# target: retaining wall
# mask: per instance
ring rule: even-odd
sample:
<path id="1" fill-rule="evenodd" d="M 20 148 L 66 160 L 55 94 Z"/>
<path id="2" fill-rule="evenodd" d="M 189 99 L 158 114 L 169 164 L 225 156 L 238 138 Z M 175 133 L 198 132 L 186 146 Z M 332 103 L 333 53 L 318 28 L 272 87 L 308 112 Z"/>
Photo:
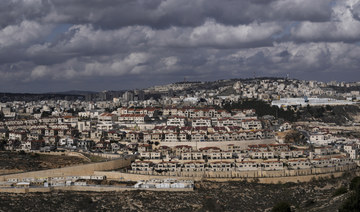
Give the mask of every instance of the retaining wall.
<path id="1" fill-rule="evenodd" d="M 44 187 L 41 187 L 37 188 L 0 188 L 0 192 L 9 193 L 20 193 L 37 192 L 48 192 L 52 191 L 52 188 L 46 187 L 48 188 Z"/>
<path id="2" fill-rule="evenodd" d="M 108 187 L 94 186 L 71 186 L 67 187 L 54 187 L 54 190 L 58 190 L 75 191 L 82 191 L 101 192 L 107 192 L 112 191 L 119 192 L 124 191 L 143 190 L 162 191 L 193 191 L 193 189 L 191 188 L 153 188 L 155 189 L 147 188 L 136 188 L 120 187 L 112 186 Z"/>
<path id="3" fill-rule="evenodd" d="M 7 181 L 7 179 L 12 178 L 16 178 L 20 179 L 25 178 L 36 178 L 45 177 L 68 176 L 74 176 L 89 175 L 93 175 L 95 170 L 96 171 L 105 170 L 110 170 L 122 168 L 130 165 L 133 160 L 132 158 L 129 158 L 125 159 L 120 159 L 104 162 L 87 164 L 61 168 L 38 171 L 20 173 L 0 176 L 0 181 Z"/>
<path id="4" fill-rule="evenodd" d="M 193 188 L 141 188 L 121 187 L 111 186 L 107 187 L 103 186 L 60 186 L 58 187 L 52 187 L 27 188 L 0 188 L 0 192 L 9 193 L 24 193 L 41 192 L 62 191 L 80 191 L 101 192 L 117 192 L 128 191 L 141 190 L 162 191 L 172 191 L 170 192 L 179 191 L 193 191 Z"/>
<path id="5" fill-rule="evenodd" d="M 232 180 L 237 181 L 246 179 L 249 180 L 259 179 L 263 183 L 291 182 L 308 182 L 314 178 L 325 177 L 330 177 L 332 176 L 337 177 L 341 176 L 344 172 L 348 171 L 353 170 L 355 171 L 356 165 L 347 165 L 349 166 L 337 167 L 318 168 L 306 169 L 293 170 L 265 171 L 261 171 L 227 172 L 188 172 L 169 174 L 170 173 L 160 175 L 136 174 L 116 172 L 96 171 L 95 170 L 94 174 L 107 176 L 108 179 L 117 180 L 135 181 L 144 180 L 155 179 L 153 178 L 160 179 L 172 178 L 179 179 L 189 179 L 197 181 L 201 180 L 222 181 L 230 181 Z"/>

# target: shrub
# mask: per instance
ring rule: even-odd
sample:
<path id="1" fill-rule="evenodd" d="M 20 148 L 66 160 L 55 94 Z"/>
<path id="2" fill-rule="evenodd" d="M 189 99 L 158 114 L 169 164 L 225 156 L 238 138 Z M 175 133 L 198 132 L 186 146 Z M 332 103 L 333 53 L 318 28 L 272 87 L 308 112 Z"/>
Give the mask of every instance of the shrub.
<path id="1" fill-rule="evenodd" d="M 356 177 L 355 177 L 351 180 L 350 185 L 350 190 L 353 190 L 360 189 L 360 177 L 358 176 Z"/>
<path id="2" fill-rule="evenodd" d="M 291 212 L 291 209 L 290 204 L 284 201 L 282 201 L 277 203 L 276 203 L 274 207 L 272 208 L 271 212 Z"/>
<path id="3" fill-rule="evenodd" d="M 333 192 L 333 196 L 337 196 L 347 193 L 347 188 L 344 186 L 339 187 L 341 188 L 336 189 L 334 193 Z"/>

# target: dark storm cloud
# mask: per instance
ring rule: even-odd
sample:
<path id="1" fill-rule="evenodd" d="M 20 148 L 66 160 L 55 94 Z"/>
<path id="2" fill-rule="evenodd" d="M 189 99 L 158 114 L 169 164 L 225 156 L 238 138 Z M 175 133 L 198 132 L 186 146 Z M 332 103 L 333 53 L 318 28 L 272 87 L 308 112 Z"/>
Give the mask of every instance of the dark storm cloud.
<path id="1" fill-rule="evenodd" d="M 64 21 L 72 23 L 81 24 L 90 22 L 99 27 L 109 27 L 113 28 L 132 25 L 148 25 L 152 27 L 159 28 L 174 26 L 199 26 L 209 18 L 213 19 L 220 23 L 228 25 L 248 24 L 254 21 L 269 21 L 276 20 L 301 21 L 305 20 L 314 21 L 328 21 L 331 15 L 331 11 L 330 0 L 319 0 L 315 1 L 309 0 L 282 0 L 278 1 L 272 0 L 244 0 L 240 1 L 236 0 L 225 0 L 221 1 L 215 0 L 165 0 L 154 0 L 156 1 L 140 0 L 106 1 L 88 0 L 80 1 L 64 0 L 57 0 L 52 2 L 54 6 L 54 11 Z"/>
<path id="2" fill-rule="evenodd" d="M 358 20 L 360 20 L 360 2 L 359 2 L 357 3 L 353 6 L 353 7 L 351 11 L 353 15 L 354 18 Z"/>
<path id="3" fill-rule="evenodd" d="M 51 7 L 50 3 L 48 1 L 36 0 L 22 1 L 24 0 L 4 0 L 0 2 L 0 29 L 7 26 L 16 24 L 20 24 L 24 20 L 39 21 L 50 13 Z"/>
<path id="4" fill-rule="evenodd" d="M 0 59 L 1 89 L 19 91 L 26 88 L 30 91 L 64 90 L 61 86 L 71 89 L 116 89 L 148 86 L 153 84 L 178 81 L 185 77 L 196 80 L 212 80 L 222 78 L 249 77 L 255 72 L 259 75 L 282 76 L 289 72 L 291 76 L 310 79 L 314 76 L 327 80 L 341 70 L 350 75 L 342 75 L 342 80 L 358 78 L 360 46 L 359 0 L 223 0 L 104 0 L 6 0 L 0 2 Z"/>
<path id="5" fill-rule="evenodd" d="M 0 26 L 4 26 L 17 23 L 23 19 L 46 22 L 57 23 L 85 24 L 90 23 L 97 27 L 104 28 L 116 28 L 125 26 L 140 25 L 146 25 L 157 28 L 164 28 L 172 26 L 199 26 L 209 18 L 213 19 L 220 23 L 228 25 L 248 24 L 254 21 L 302 21 L 306 20 L 311 21 L 326 21 L 330 19 L 331 11 L 330 0 L 319 0 L 315 1 L 309 0 L 244 0 L 240 1 L 234 0 L 225 0 L 221 1 L 215 0 L 184 0 L 180 1 L 176 0 L 108 0 L 104 1 L 92 0 L 35 0 L 31 1 L 13 0 L 5 0 L 0 2 Z"/>

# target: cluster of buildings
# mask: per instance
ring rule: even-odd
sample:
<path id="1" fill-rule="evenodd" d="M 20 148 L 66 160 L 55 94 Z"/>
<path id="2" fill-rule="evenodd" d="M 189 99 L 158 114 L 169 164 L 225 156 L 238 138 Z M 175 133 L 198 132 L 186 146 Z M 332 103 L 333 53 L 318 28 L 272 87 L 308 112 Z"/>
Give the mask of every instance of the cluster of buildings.
<path id="1" fill-rule="evenodd" d="M 167 179 L 158 179 L 144 180 L 137 182 L 134 186 L 134 188 L 145 189 L 193 189 L 194 187 L 194 181 L 190 180 L 178 180 L 169 178 Z"/>
<path id="2" fill-rule="evenodd" d="M 0 182 L 0 193 L 4 188 L 8 193 L 8 188 L 51 188 L 56 187 L 61 189 L 61 187 L 79 186 L 83 186 L 83 188 L 87 186 L 94 186 L 98 188 L 107 187 L 107 188 L 112 187 L 128 189 L 166 189 L 170 190 L 185 189 L 181 191 L 189 191 L 193 190 L 194 186 L 194 180 L 181 180 L 168 178 L 164 179 L 159 179 L 141 180 L 136 183 L 132 186 L 128 185 L 127 186 L 121 185 L 122 186 L 106 185 L 102 184 L 107 180 L 106 176 L 94 175 L 90 176 L 69 176 L 47 177 L 40 177 L 12 178 L 8 178 L 7 181 Z"/>
<path id="3" fill-rule="evenodd" d="M 108 152 L 116 152 L 122 149 L 135 146 L 140 143 L 146 143 L 159 144 L 163 142 L 216 142 L 240 140 L 248 140 L 272 138 L 274 135 L 272 131 L 264 127 L 262 121 L 258 119 L 254 110 L 237 110 L 229 111 L 207 107 L 142 107 L 110 107 L 111 103 L 106 104 L 102 102 L 86 104 L 79 101 L 71 102 L 60 100 L 54 101 L 34 103 L 18 102 L 4 103 L 0 104 L 0 108 L 4 115 L 9 111 L 17 115 L 13 118 L 6 117 L 0 123 L 0 140 L 3 140 L 2 148 L 6 150 L 43 151 L 51 151 L 57 148 L 89 150 Z"/>
<path id="4" fill-rule="evenodd" d="M 11 186 L 16 187 L 23 187 L 38 186 L 51 187 L 72 186 L 85 186 L 87 185 L 87 181 L 92 180 L 99 181 L 106 180 L 106 176 L 93 175 L 89 176 L 69 176 L 47 177 L 37 177 L 15 178 L 8 178 L 6 182 L 1 182 L 1 187 L 7 187 Z"/>
<path id="5" fill-rule="evenodd" d="M 312 105 L 322 105 L 328 102 L 336 104 L 349 104 L 349 101 L 356 101 L 360 99 L 360 91 L 350 88 L 356 88 L 360 86 L 360 82 L 347 83 L 334 81 L 330 82 L 309 81 L 283 78 L 252 78 L 254 79 L 232 80 L 222 80 L 210 83 L 202 82 L 188 82 L 176 83 L 160 86 L 155 86 L 144 90 L 145 93 L 161 93 L 163 98 L 158 101 L 162 104 L 176 104 L 181 103 L 185 104 L 192 103 L 199 103 L 201 99 L 206 100 L 200 103 L 208 105 L 217 105 L 221 106 L 224 102 L 238 101 L 239 99 L 250 98 L 258 99 L 266 101 L 282 100 L 282 102 L 274 102 L 275 105 L 285 102 L 293 104 L 296 103 L 303 103 L 304 97 L 314 97 L 308 99 Z M 349 100 L 347 101 L 335 101 L 337 100 Z"/>
<path id="6" fill-rule="evenodd" d="M 251 109 L 224 111 L 224 104 L 251 98 L 267 101 L 279 106 L 295 104 L 302 102 L 315 105 L 342 104 L 353 104 L 360 95 L 360 93 L 350 89 L 360 85 L 359 83 L 329 83 L 273 78 L 265 79 L 225 80 L 213 82 L 186 82 L 154 87 L 146 89 L 121 92 L 104 91 L 100 93 L 87 95 L 84 100 L 73 100 L 16 101 L 0 103 L 0 149 L 7 150 L 42 151 L 71 150 L 94 151 L 112 153 L 129 153 L 139 155 L 140 159 L 132 164 L 131 172 L 138 173 L 184 172 L 199 171 L 232 171 L 305 169 L 317 167 L 335 167 L 348 164 L 358 159 L 359 140 L 350 141 L 342 138 L 329 131 L 311 129 L 305 124 L 301 127 L 278 120 L 273 116 L 269 119 L 258 117 L 255 110 Z M 286 140 L 276 135 L 279 130 L 285 133 L 292 130 L 301 131 L 308 141 L 304 148 L 283 144 Z M 250 144 L 269 140 L 273 144 L 255 145 Z"/>
<path id="7" fill-rule="evenodd" d="M 143 148 L 139 148 L 140 152 L 140 159 L 132 163 L 130 173 L 157 175 L 172 175 L 181 176 L 182 173 L 215 172 L 236 172 L 257 171 L 262 170 L 266 171 L 293 170 L 317 168 L 337 167 L 354 165 L 353 160 L 345 153 L 330 146 L 317 147 L 313 149 L 305 148 L 297 148 L 288 144 L 269 144 L 249 145 L 245 150 L 240 146 L 230 144 L 223 148 L 215 147 L 207 147 L 195 149 L 190 146 L 182 145 L 171 148 L 162 145 L 159 149 L 154 150 Z"/>

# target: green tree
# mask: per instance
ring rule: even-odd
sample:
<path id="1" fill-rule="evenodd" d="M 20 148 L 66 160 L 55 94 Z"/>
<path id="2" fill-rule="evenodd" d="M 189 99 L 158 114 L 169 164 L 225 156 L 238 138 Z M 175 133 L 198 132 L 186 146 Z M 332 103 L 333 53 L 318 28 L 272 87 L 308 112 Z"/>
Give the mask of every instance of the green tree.
<path id="1" fill-rule="evenodd" d="M 278 202 L 272 209 L 271 212 L 291 212 L 291 209 L 290 204 L 284 201 L 280 201 L 282 202 Z"/>
<path id="2" fill-rule="evenodd" d="M 224 104 L 223 108 L 229 111 L 233 109 L 255 109 L 258 116 L 271 115 L 277 118 L 282 118 L 288 121 L 296 121 L 297 119 L 297 113 L 290 109 L 285 111 L 285 110 L 276 106 L 272 106 L 268 103 L 260 100 L 249 99 L 251 100 L 242 100 L 238 102 L 228 103 Z"/>

